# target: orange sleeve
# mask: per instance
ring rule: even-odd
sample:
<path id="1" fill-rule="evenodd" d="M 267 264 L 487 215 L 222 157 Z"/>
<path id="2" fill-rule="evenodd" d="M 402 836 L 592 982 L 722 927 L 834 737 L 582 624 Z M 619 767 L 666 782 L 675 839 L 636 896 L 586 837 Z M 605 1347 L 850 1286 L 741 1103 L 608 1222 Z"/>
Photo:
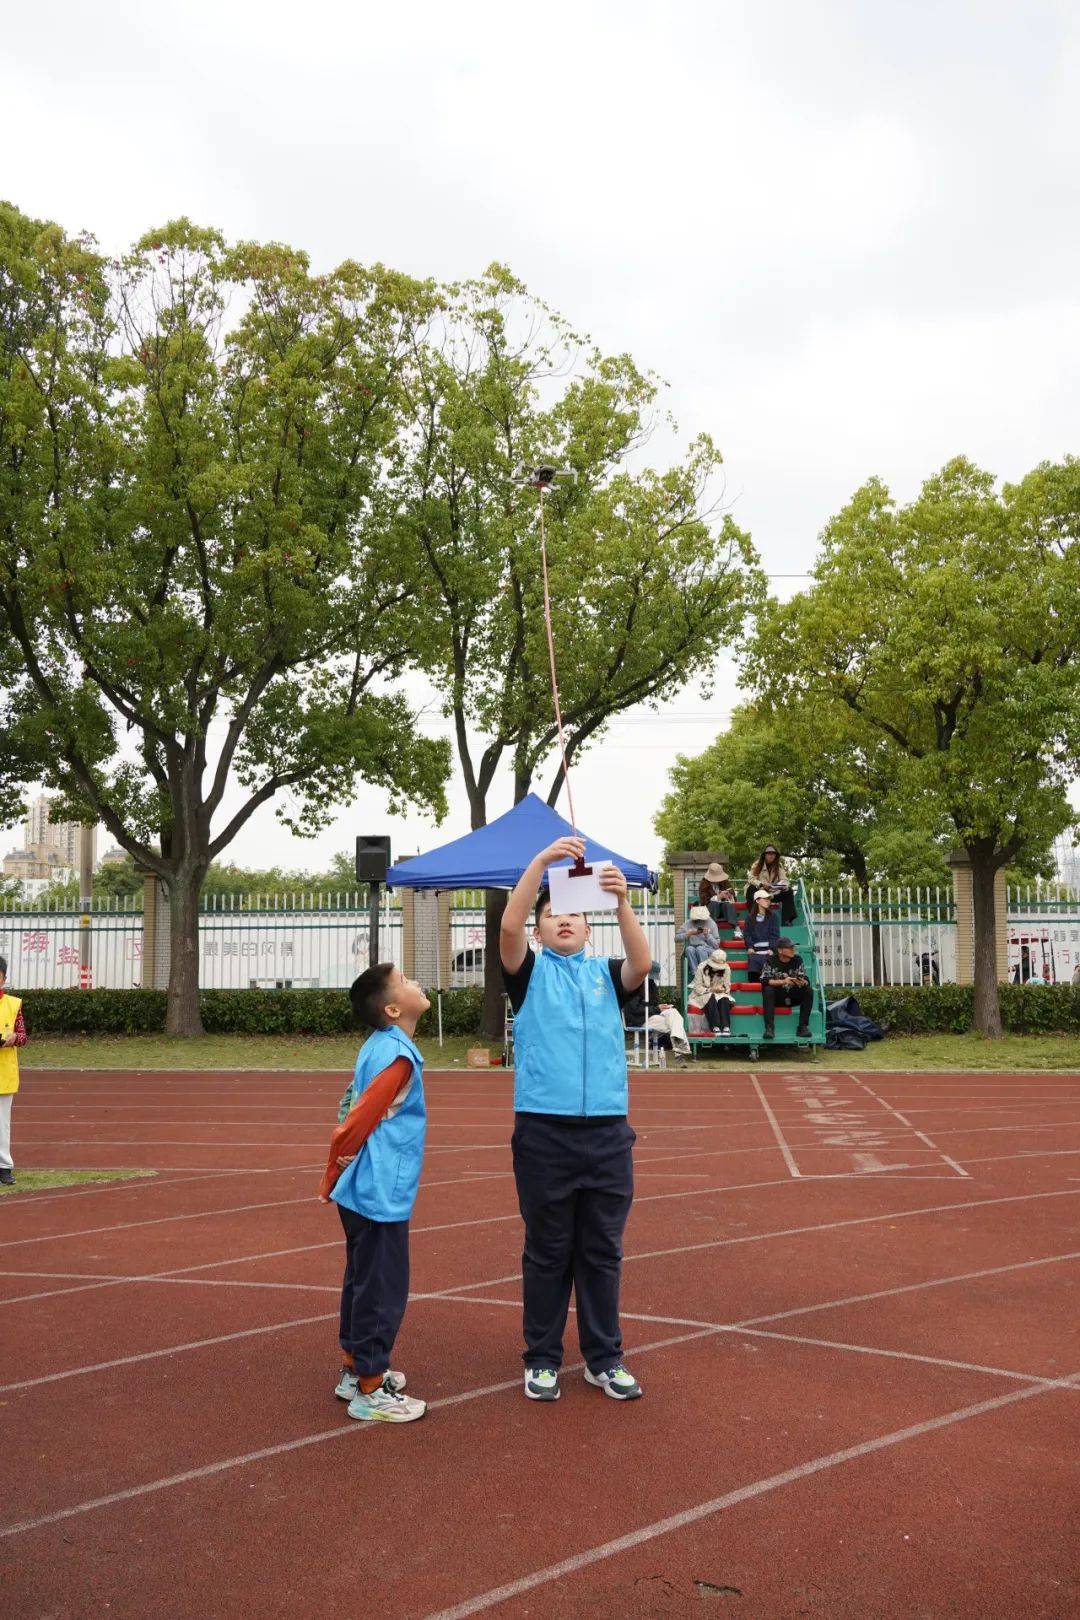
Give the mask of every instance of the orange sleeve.
<path id="1" fill-rule="evenodd" d="M 413 1063 L 402 1055 L 375 1077 L 354 1105 L 342 1123 L 332 1133 L 328 1162 L 317 1194 L 322 1202 L 328 1201 L 330 1192 L 341 1174 L 337 1159 L 342 1156 L 355 1156 L 392 1105 L 396 1097 L 411 1075 Z"/>

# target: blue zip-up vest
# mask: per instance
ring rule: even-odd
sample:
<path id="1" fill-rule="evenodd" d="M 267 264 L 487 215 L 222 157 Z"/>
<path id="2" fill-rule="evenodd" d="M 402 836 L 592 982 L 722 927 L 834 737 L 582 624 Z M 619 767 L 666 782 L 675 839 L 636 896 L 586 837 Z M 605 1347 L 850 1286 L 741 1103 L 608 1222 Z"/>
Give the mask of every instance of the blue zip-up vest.
<path id="1" fill-rule="evenodd" d="M 374 1031 L 359 1052 L 353 1078 L 351 1106 L 378 1074 L 403 1055 L 409 1057 L 414 1067 L 406 1089 L 365 1142 L 359 1154 L 343 1171 L 330 1194 L 331 1200 L 373 1221 L 392 1222 L 409 1220 L 416 1199 L 426 1132 L 426 1108 L 422 1080 L 423 1058 L 412 1040 L 395 1026 Z"/>
<path id="2" fill-rule="evenodd" d="M 536 956 L 524 1001 L 514 1020 L 515 1077 L 514 1102 L 515 1111 L 573 1116 L 626 1115 L 628 1111 L 628 1088 L 624 1030 L 607 959 L 588 958 L 583 951 L 567 956 L 543 949 Z"/>

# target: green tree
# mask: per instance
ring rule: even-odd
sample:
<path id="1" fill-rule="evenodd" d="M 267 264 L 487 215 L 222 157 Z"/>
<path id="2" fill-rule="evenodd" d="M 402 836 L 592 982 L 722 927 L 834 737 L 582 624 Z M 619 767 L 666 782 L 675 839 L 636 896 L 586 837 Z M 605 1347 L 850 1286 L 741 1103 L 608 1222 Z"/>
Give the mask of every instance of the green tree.
<path id="1" fill-rule="evenodd" d="M 42 761 L 43 780 L 61 795 L 60 815 L 100 823 L 134 859 L 163 878 L 170 896 L 171 940 L 168 1029 L 197 1033 L 197 904 L 206 872 L 261 806 L 275 799 L 279 818 L 302 835 L 318 831 L 361 776 L 403 801 L 442 814 L 446 744 L 413 735 L 413 714 L 392 683 L 408 662 L 415 572 L 388 532 L 380 491 L 399 428 L 398 373 L 403 347 L 432 291 L 391 272 L 345 263 L 326 275 L 312 275 L 305 255 L 280 245 L 227 245 L 218 233 L 178 220 L 143 237 L 122 261 L 104 262 L 89 241 L 0 208 L 0 323 L 6 354 L 0 421 L 0 622 L 6 657 L 17 665 L 9 716 L 13 746 Z"/>
<path id="2" fill-rule="evenodd" d="M 776 701 L 792 684 L 826 711 L 847 713 L 867 736 L 886 743 L 895 758 L 896 796 L 916 823 L 932 824 L 943 815 L 972 864 L 974 895 L 975 1027 L 987 1036 L 1001 1033 L 995 957 L 995 876 L 1001 868 L 1037 856 L 1076 819 L 1065 793 L 1080 750 L 1080 461 L 1070 458 L 1058 466 L 1046 464 L 998 494 L 991 476 L 959 458 L 926 482 L 916 500 L 899 508 L 879 480 L 870 480 L 826 527 L 812 588 L 766 614 L 747 665 L 749 685 Z"/>
<path id="3" fill-rule="evenodd" d="M 631 470 L 629 460 L 649 436 L 658 385 L 625 355 L 606 356 L 587 348 L 564 322 L 497 265 L 480 280 L 449 289 L 446 304 L 417 334 L 404 379 L 411 427 L 397 482 L 402 527 L 426 560 L 424 610 L 436 640 L 432 669 L 444 697 L 475 828 L 485 824 L 497 771 L 510 770 L 516 804 L 543 771 L 551 772 L 541 790 L 554 805 L 564 784 L 552 708 L 543 606 L 537 494 L 516 481 L 517 468 L 549 457 L 574 474 L 545 497 L 551 593 L 568 760 L 600 742 L 611 718 L 638 704 L 657 704 L 694 676 L 707 695 L 718 650 L 737 631 L 747 607 L 763 598 L 763 582 L 749 538 L 706 502 L 721 456 L 705 435 L 694 441 L 682 462 L 665 470 Z M 505 896 L 488 898 L 486 1025 L 491 1034 L 502 1026 L 496 939 Z"/>
<path id="4" fill-rule="evenodd" d="M 896 797 L 896 763 L 888 743 L 866 732 L 846 711 L 788 699 L 774 706 L 765 701 L 735 710 L 730 727 L 696 758 L 679 757 L 671 773 L 672 787 L 653 823 L 670 849 L 721 850 L 736 874 L 747 869 L 768 841 L 773 841 L 806 882 L 854 884 L 863 893 L 880 884 L 923 885 L 949 882 L 944 827 L 921 825 Z M 874 983 L 885 980 L 880 925 L 872 924 L 872 958 Z"/>

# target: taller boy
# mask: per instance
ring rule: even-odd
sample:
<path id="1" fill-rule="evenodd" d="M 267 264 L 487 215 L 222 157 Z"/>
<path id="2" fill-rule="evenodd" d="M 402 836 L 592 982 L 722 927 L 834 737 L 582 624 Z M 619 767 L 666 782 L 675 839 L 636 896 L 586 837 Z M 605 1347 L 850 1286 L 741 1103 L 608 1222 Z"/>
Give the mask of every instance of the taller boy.
<path id="1" fill-rule="evenodd" d="M 585 955 L 590 929 L 584 914 L 553 915 L 546 890 L 537 895 L 547 866 L 585 853 L 582 839 L 567 836 L 539 853 L 526 869 L 508 901 L 501 927 L 500 951 L 506 988 L 514 1013 L 515 1072 L 513 1162 L 525 1237 L 523 1256 L 525 1395 L 532 1400 L 558 1400 L 564 1332 L 572 1285 L 577 1299 L 578 1333 L 588 1381 L 616 1400 L 637 1399 L 643 1390 L 622 1362 L 619 1299 L 623 1233 L 633 1198 L 632 1146 L 636 1138 L 628 1123 L 628 1085 L 621 1006 L 645 980 L 652 961 L 647 939 L 629 904 L 625 877 L 612 866 L 601 876 L 602 887 L 618 896 L 618 921 L 626 958 L 598 959 Z M 537 955 L 526 943 L 525 930 L 534 900 Z"/>

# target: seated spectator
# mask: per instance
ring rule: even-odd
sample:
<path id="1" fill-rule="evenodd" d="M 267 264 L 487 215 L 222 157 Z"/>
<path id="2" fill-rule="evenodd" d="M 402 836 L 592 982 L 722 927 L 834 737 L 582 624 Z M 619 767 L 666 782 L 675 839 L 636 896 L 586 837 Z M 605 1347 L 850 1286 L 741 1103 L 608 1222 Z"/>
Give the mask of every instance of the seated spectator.
<path id="1" fill-rule="evenodd" d="M 720 943 L 718 930 L 710 915 L 708 907 L 704 905 L 691 906 L 688 921 L 678 927 L 675 932 L 675 940 L 684 944 L 684 956 L 691 976 L 697 968 Z"/>
<path id="2" fill-rule="evenodd" d="M 640 1030 L 646 1027 L 646 1014 L 648 1013 L 647 1030 L 661 1037 L 667 1037 L 676 1056 L 689 1057 L 692 1053 L 681 1012 L 673 1004 L 661 1002 L 657 977 L 660 970 L 659 963 L 653 961 L 648 982 L 648 1002 L 644 983 L 623 1005 L 624 1026 L 629 1030 Z"/>
<path id="3" fill-rule="evenodd" d="M 764 963 L 761 973 L 761 990 L 765 1039 L 774 1039 L 775 1006 L 779 1004 L 799 1008 L 799 1020 L 795 1035 L 806 1038 L 810 1035 L 809 1017 L 813 1007 L 813 993 L 802 958 L 797 954 L 792 940 L 786 936 L 781 936 L 770 959 Z"/>
<path id="4" fill-rule="evenodd" d="M 792 886 L 775 845 L 768 844 L 757 861 L 753 863 L 748 872 L 748 886 L 746 892 L 746 901 L 749 909 L 754 891 L 763 887 L 780 903 L 780 914 L 783 925 L 788 926 L 796 921 L 796 906 Z"/>
<path id="5" fill-rule="evenodd" d="M 713 1033 L 731 1034 L 731 1017 L 733 1002 L 731 983 L 731 971 L 725 950 L 717 949 L 697 969 L 688 995 L 693 1006 L 701 1012 Z"/>
<path id="6" fill-rule="evenodd" d="M 699 889 L 699 896 L 707 906 L 714 921 L 718 923 L 723 922 L 734 928 L 737 922 L 736 895 L 733 881 L 719 862 L 710 863 Z M 707 898 L 700 895 L 707 885 L 710 892 Z"/>
<path id="7" fill-rule="evenodd" d="M 762 967 L 770 958 L 777 947 L 780 936 L 778 920 L 772 909 L 772 897 L 768 889 L 758 889 L 748 903 L 751 908 L 745 915 L 741 930 L 747 951 L 748 961 L 748 979 L 752 982 L 760 981 Z"/>

